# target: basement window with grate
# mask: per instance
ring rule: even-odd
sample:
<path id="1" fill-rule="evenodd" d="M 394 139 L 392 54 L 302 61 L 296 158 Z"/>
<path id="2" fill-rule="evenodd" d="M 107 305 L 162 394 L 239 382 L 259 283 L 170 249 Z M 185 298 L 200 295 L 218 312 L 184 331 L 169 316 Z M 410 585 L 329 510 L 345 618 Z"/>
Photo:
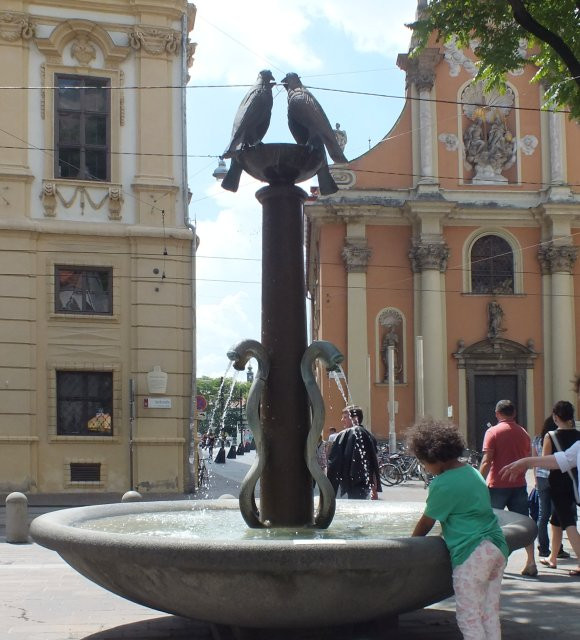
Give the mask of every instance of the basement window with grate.
<path id="1" fill-rule="evenodd" d="M 70 482 L 100 482 L 101 478 L 101 463 L 70 463 Z"/>

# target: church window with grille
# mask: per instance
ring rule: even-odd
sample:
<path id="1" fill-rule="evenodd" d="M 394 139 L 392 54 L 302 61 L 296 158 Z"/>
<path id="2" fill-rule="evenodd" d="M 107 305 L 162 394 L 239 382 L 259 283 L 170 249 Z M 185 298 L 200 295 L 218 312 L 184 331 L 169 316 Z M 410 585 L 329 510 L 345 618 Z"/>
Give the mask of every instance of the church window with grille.
<path id="1" fill-rule="evenodd" d="M 471 249 L 471 292 L 478 294 L 514 294 L 514 257 L 512 249 L 509 243 L 501 237 L 496 235 L 486 235 L 476 240 Z"/>

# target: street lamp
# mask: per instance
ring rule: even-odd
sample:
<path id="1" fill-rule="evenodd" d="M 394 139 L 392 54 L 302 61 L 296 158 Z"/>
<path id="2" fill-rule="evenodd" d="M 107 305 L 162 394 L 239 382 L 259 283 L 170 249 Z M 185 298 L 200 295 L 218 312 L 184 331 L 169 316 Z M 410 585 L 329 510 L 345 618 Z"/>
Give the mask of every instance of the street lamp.
<path id="1" fill-rule="evenodd" d="M 216 180 L 220 181 L 224 179 L 227 173 L 227 169 L 226 164 L 224 158 L 220 156 L 219 161 L 218 159 L 218 164 L 212 175 Z"/>

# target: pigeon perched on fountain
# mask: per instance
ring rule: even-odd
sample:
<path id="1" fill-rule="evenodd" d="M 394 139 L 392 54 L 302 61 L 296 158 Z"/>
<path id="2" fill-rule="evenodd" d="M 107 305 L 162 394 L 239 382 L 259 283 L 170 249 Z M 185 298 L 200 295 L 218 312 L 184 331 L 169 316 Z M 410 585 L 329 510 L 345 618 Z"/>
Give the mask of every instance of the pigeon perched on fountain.
<path id="1" fill-rule="evenodd" d="M 255 83 L 245 96 L 237 110 L 232 130 L 231 140 L 221 158 L 231 158 L 230 167 L 221 185 L 224 189 L 235 192 L 237 191 L 242 171 L 242 168 L 235 156 L 238 151 L 259 144 L 266 133 L 269 127 L 273 102 L 272 90 L 275 80 L 270 70 L 261 70 Z"/>
<path id="2" fill-rule="evenodd" d="M 288 73 L 281 81 L 288 93 L 288 123 L 290 131 L 298 144 L 307 145 L 313 148 L 325 148 L 334 162 L 341 163 L 348 162 L 337 140 L 335 132 L 332 128 L 326 115 L 319 103 L 309 90 L 304 87 L 297 73 Z M 325 160 L 317 174 L 321 195 L 328 195 L 336 192 L 338 188 L 330 173 L 326 159 L 326 154 L 324 154 Z"/>

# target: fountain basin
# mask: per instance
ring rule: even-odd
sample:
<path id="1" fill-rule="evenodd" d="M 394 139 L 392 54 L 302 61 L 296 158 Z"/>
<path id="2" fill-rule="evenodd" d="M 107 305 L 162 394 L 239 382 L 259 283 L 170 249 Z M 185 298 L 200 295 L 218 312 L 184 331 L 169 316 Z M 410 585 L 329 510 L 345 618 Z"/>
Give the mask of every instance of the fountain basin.
<path id="1" fill-rule="evenodd" d="M 260 144 L 237 153 L 236 158 L 246 172 L 256 179 L 271 184 L 287 184 L 299 183 L 309 179 L 314 176 L 325 159 L 324 151 L 318 148 L 314 149 L 307 146 L 285 143 L 270 143 L 268 144 Z"/>
<path id="2" fill-rule="evenodd" d="M 58 552 L 64 560 L 83 575 L 106 589 L 135 602 L 162 611 L 199 620 L 243 627 L 294 628 L 345 624 L 398 614 L 424 607 L 452 595 L 451 568 L 445 544 L 437 535 L 423 538 L 369 536 L 348 540 L 342 537 L 281 538 L 266 531 L 264 540 L 255 539 L 256 531 L 251 529 L 250 539 L 192 538 L 178 535 L 170 537 L 94 530 L 91 523 L 117 516 L 135 517 L 145 514 L 177 514 L 216 511 L 239 511 L 236 500 L 129 503 L 76 508 L 49 513 L 34 519 L 30 533 L 36 542 Z M 507 512 L 496 512 L 511 550 L 530 544 L 536 535 L 536 525 L 531 519 Z M 338 501 L 336 518 L 357 519 L 361 511 L 375 510 L 388 516 L 389 503 L 358 501 Z M 421 513 L 422 503 L 415 503 L 414 519 Z"/>

